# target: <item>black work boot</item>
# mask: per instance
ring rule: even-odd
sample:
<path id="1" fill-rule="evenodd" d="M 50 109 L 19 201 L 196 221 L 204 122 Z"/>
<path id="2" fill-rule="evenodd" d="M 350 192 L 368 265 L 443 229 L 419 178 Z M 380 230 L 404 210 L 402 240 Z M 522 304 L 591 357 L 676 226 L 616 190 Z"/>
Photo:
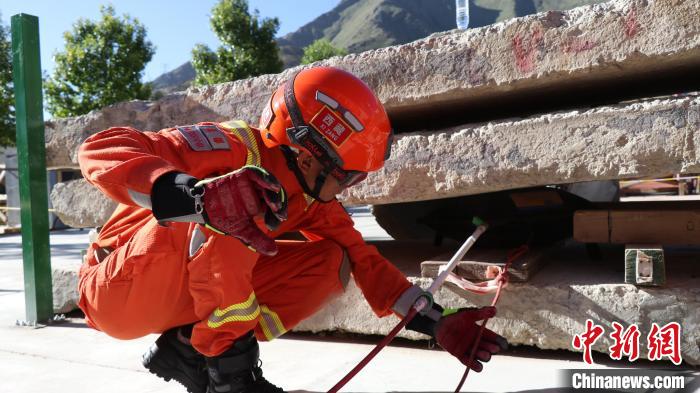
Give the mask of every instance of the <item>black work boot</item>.
<path id="1" fill-rule="evenodd" d="M 208 393 L 285 393 L 282 389 L 269 382 L 263 377 L 259 359 L 259 347 L 252 331 L 235 341 L 232 347 L 217 357 L 205 358 L 208 367 L 209 379 Z"/>
<path id="2" fill-rule="evenodd" d="M 173 328 L 164 332 L 143 356 L 143 364 L 150 372 L 167 381 L 173 379 L 181 384 L 191 393 L 206 393 L 208 381 L 205 357 L 194 349 L 190 343 L 192 325 Z"/>

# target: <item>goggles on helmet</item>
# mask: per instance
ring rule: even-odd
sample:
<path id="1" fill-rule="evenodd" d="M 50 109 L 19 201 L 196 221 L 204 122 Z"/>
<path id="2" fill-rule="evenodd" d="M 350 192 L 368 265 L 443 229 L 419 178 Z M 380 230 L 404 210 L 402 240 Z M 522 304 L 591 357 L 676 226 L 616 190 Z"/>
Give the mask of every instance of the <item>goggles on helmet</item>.
<path id="1" fill-rule="evenodd" d="M 349 187 L 357 184 L 364 180 L 367 176 L 367 172 L 347 170 L 342 168 L 343 162 L 342 158 L 332 149 L 321 135 L 313 130 L 310 126 L 303 125 L 299 127 L 288 128 L 287 133 L 290 141 L 295 144 L 302 147 L 308 151 L 317 159 L 324 169 L 325 173 L 334 177 L 342 187 Z"/>

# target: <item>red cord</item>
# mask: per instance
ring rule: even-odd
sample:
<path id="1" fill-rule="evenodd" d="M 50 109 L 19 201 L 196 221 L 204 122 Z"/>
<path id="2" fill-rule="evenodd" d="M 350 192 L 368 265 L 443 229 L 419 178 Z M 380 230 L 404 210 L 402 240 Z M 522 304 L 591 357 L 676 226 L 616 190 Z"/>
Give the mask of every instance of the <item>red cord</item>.
<path id="1" fill-rule="evenodd" d="M 389 334 L 380 341 L 371 352 L 367 355 L 344 377 L 327 392 L 330 393 L 336 393 L 353 378 L 384 348 L 390 343 L 393 339 L 405 326 L 409 322 L 414 318 L 417 313 L 416 309 L 412 307 L 407 314 L 392 330 Z"/>
<path id="2" fill-rule="evenodd" d="M 417 311 L 413 306 L 404 318 L 392 329 L 390 333 L 379 342 L 368 355 L 367 355 L 344 377 L 327 392 L 329 393 L 336 393 L 361 371 L 378 353 L 392 341 L 395 337 L 417 314 Z M 499 285 L 491 306 L 495 306 L 500 296 L 501 289 L 507 282 L 507 271 L 512 262 L 518 258 L 528 250 L 528 246 L 524 245 L 510 253 L 507 260 L 503 271 L 500 276 Z M 471 351 L 468 364 L 472 364 L 477 348 L 482 336 L 483 331 L 488 320 L 487 318 L 480 326 L 478 334 Z M 455 392 L 459 393 L 467 377 L 469 371 L 469 367 L 467 367 Z"/>
<path id="3" fill-rule="evenodd" d="M 499 281 L 498 288 L 493 300 L 491 306 L 495 306 L 499 299 L 502 287 L 507 283 L 508 279 L 507 273 L 508 269 L 512 263 L 526 252 L 528 251 L 528 245 L 523 245 L 511 252 L 508 257 Z M 472 364 L 484 330 L 489 319 L 485 319 L 480 326 L 477 337 L 472 348 L 469 359 L 468 364 Z M 465 371 L 454 393 L 459 393 L 463 386 L 471 368 L 466 367 Z"/>

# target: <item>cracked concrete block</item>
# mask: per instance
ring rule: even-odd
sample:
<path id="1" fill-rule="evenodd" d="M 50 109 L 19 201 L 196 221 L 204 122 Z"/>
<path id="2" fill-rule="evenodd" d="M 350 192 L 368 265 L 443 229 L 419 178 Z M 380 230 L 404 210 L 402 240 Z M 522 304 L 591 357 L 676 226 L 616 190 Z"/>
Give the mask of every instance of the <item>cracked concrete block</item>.
<path id="1" fill-rule="evenodd" d="M 647 358 L 647 338 L 653 322 L 661 326 L 675 321 L 681 325 L 680 346 L 683 360 L 692 365 L 700 365 L 700 293 L 695 262 L 692 257 L 682 260 L 676 258 L 669 276 L 668 286 L 664 288 L 640 288 L 624 283 L 624 273 L 615 271 L 615 264 L 610 261 L 598 264 L 586 259 L 583 250 L 572 252 L 570 245 L 562 254 L 551 258 L 547 267 L 527 283 L 509 283 L 502 293 L 497 308 L 497 316 L 490 320 L 487 326 L 505 337 L 511 345 L 527 345 L 545 349 L 563 349 L 573 351 L 572 343 L 573 337 L 584 333 L 586 320 L 590 319 L 604 327 L 605 332 L 592 348 L 600 353 L 609 353 L 609 347 L 614 343 L 609 334 L 613 332 L 612 322 L 617 322 L 626 327 L 636 323 L 640 331 L 640 358 Z M 378 335 L 386 335 L 398 322 L 398 318 L 392 316 L 380 319 L 374 315 L 355 283 L 352 280 L 345 293 L 327 304 L 323 310 L 299 324 L 294 330 L 308 332 L 334 331 Z M 457 308 L 491 305 L 492 296 L 468 295 L 462 298 L 443 286 L 434 297 L 436 302 L 447 307 Z M 427 339 L 424 335 L 403 329 L 398 336 L 414 340 Z M 425 278 L 409 277 L 410 281 L 427 289 L 433 280 Z"/>
<path id="2" fill-rule="evenodd" d="M 549 114 L 528 119 L 491 123 L 475 127 L 456 127 L 436 132 L 421 132 L 400 136 L 394 143 L 391 157 L 382 169 L 369 175 L 365 181 L 346 190 L 339 198 L 347 205 L 396 203 L 454 197 L 523 187 L 636 177 L 652 177 L 675 173 L 698 173 L 700 169 L 696 148 L 700 143 L 700 97 L 691 96 L 593 109 L 585 112 L 575 111 Z M 108 218 L 107 209 L 114 209 L 107 198 L 82 180 L 78 180 L 80 186 L 57 186 L 52 193 L 52 202 L 62 221 L 71 226 L 100 226 Z"/>
<path id="3" fill-rule="evenodd" d="M 78 288 L 80 261 L 73 264 L 63 264 L 52 267 L 52 282 L 53 304 L 54 313 L 59 314 L 67 313 L 78 308 L 78 299 L 79 301 Z"/>
<path id="4" fill-rule="evenodd" d="M 115 210 L 117 203 L 113 201 L 83 179 L 80 179 L 56 184 L 51 192 L 50 197 L 55 213 L 61 220 L 62 222 L 71 227 L 78 228 L 97 227 L 103 225 Z"/>
<path id="5" fill-rule="evenodd" d="M 624 78 L 672 74 L 680 69 L 700 66 L 700 3 L 694 0 L 615 0 L 610 2 L 577 8 L 566 12 L 551 11 L 465 31 L 455 30 L 436 34 L 411 43 L 328 59 L 317 64 L 337 66 L 351 71 L 367 82 L 378 94 L 394 122 L 405 124 L 424 118 L 440 118 L 438 113 L 455 109 L 452 117 L 476 105 L 491 103 L 495 106 L 517 95 L 519 104 L 530 103 L 555 90 L 566 92 L 581 85 L 595 90 Z M 167 96 L 157 102 L 130 102 L 117 104 L 76 118 L 56 119 L 46 123 L 47 159 L 49 167 L 76 167 L 76 148 L 89 135 L 111 126 L 132 126 L 142 130 L 151 130 L 203 121 L 218 121 L 235 118 L 257 124 L 261 110 L 274 89 L 303 67 L 297 67 L 276 75 L 266 75 L 212 86 L 197 88 Z"/>
<path id="6" fill-rule="evenodd" d="M 445 198 L 532 186 L 637 177 L 653 177 L 673 173 L 695 173 L 700 171 L 697 149 L 700 138 L 700 97 L 690 97 L 658 100 L 594 109 L 584 112 L 576 111 L 548 114 L 527 119 L 492 123 L 475 127 L 457 127 L 437 132 L 426 132 L 402 135 L 394 143 L 391 157 L 382 169 L 369 175 L 366 181 L 346 190 L 341 198 L 346 205 L 394 203 Z"/>

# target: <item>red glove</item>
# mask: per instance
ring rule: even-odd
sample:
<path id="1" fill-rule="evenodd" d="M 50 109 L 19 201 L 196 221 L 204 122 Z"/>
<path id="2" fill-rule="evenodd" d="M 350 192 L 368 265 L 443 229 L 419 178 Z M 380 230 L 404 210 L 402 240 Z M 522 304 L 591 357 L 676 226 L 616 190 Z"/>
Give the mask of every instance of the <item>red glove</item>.
<path id="1" fill-rule="evenodd" d="M 216 178 L 202 180 L 197 183 L 191 192 L 195 199 L 195 211 L 203 215 L 208 227 L 218 232 L 236 237 L 255 251 L 265 255 L 274 255 L 278 252 L 274 240 L 267 236 L 255 223 L 254 218 L 258 216 L 264 215 L 266 225 L 271 230 L 276 229 L 280 222 L 287 219 L 287 202 L 284 190 L 275 177 L 263 169 L 255 166 L 245 166 L 233 172 Z"/>
<path id="2" fill-rule="evenodd" d="M 435 339 L 441 347 L 459 359 L 465 365 L 477 372 L 481 372 L 483 368 L 482 362 L 488 362 L 493 354 L 497 353 L 507 348 L 507 342 L 505 338 L 486 328 L 484 330 L 473 362 L 468 364 L 470 355 L 480 327 L 475 322 L 493 317 L 496 313 L 496 307 L 484 307 L 482 308 L 466 308 L 441 318 L 435 325 Z"/>

